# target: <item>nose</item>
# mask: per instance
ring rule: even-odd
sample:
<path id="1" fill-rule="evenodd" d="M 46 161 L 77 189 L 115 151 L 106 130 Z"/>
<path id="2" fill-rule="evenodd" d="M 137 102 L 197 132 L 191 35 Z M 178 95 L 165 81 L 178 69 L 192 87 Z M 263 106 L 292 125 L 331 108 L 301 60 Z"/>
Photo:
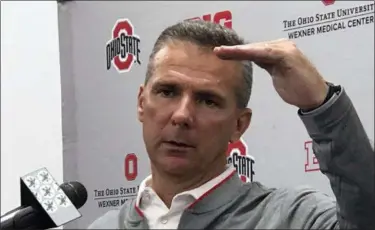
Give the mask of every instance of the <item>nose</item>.
<path id="1" fill-rule="evenodd" d="M 176 109 L 173 113 L 172 118 L 171 116 L 172 125 L 186 128 L 190 128 L 192 126 L 193 122 L 194 104 L 192 99 L 188 96 L 183 96 L 177 103 Z"/>

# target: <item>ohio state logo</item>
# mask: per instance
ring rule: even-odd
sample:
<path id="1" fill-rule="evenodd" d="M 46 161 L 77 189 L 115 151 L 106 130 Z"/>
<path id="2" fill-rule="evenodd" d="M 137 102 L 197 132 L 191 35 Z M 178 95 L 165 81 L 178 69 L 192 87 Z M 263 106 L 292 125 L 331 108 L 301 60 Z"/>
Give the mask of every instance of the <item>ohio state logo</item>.
<path id="1" fill-rule="evenodd" d="M 238 141 L 233 143 L 229 143 L 227 151 L 227 163 L 233 165 L 242 181 L 245 182 L 251 182 L 253 181 L 253 177 L 255 174 L 253 170 L 254 165 L 255 161 L 254 157 L 249 154 L 248 155 L 248 150 L 247 145 L 243 139 L 242 138 Z"/>
<path id="2" fill-rule="evenodd" d="M 124 159 L 124 174 L 127 181 L 133 181 L 137 178 L 138 174 L 138 159 L 137 155 L 133 153 L 130 153 L 126 155 Z"/>
<path id="3" fill-rule="evenodd" d="M 119 73 L 129 72 L 134 63 L 141 64 L 140 59 L 140 40 L 139 36 L 134 33 L 134 28 L 129 19 L 119 19 L 115 24 L 112 31 L 112 38 L 107 42 L 106 49 L 106 67 L 108 71 L 113 65 Z"/>

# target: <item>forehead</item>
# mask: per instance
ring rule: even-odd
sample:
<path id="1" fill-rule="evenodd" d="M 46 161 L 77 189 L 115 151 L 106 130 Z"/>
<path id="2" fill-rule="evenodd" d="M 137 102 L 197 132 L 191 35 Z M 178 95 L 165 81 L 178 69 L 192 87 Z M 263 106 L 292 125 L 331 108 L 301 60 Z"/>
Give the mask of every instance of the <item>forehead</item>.
<path id="1" fill-rule="evenodd" d="M 188 42 L 174 41 L 166 44 L 155 56 L 154 61 L 155 73 L 153 77 L 155 81 L 168 79 L 185 83 L 185 84 L 198 85 L 214 86 L 230 89 L 233 87 L 237 86 L 242 75 L 242 66 L 240 62 L 219 59 L 212 51 L 212 49 L 201 47 L 195 44 Z"/>

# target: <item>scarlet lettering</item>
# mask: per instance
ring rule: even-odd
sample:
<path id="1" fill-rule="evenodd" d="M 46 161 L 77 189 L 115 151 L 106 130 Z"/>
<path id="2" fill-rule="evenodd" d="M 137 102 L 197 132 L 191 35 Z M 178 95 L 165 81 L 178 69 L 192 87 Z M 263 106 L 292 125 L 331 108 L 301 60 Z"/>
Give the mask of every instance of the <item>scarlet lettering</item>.
<path id="1" fill-rule="evenodd" d="M 221 23 L 228 28 L 232 28 L 232 16 L 231 12 L 227 10 L 228 11 L 225 11 L 219 12 L 214 15 L 213 22 L 216 23 L 221 24 Z"/>
<path id="2" fill-rule="evenodd" d="M 188 19 L 186 20 L 197 20 L 201 19 L 205 21 L 208 21 L 213 22 L 218 24 L 222 24 L 224 26 L 228 28 L 232 28 L 232 13 L 228 10 L 224 11 L 223 11 L 212 14 L 206 14 L 201 17 L 196 17 Z"/>

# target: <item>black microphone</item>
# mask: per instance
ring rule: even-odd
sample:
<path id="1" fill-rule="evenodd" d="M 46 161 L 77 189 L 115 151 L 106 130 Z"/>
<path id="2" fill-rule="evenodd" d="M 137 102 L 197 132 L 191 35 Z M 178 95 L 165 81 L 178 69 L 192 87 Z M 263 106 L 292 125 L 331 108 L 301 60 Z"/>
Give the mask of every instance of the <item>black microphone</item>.
<path id="1" fill-rule="evenodd" d="M 58 227 L 82 216 L 77 209 L 83 206 L 87 200 L 88 197 L 86 188 L 80 182 L 66 182 L 59 186 L 57 184 L 47 170 L 43 168 L 27 175 L 21 178 L 21 207 L 15 209 L 7 213 L 1 217 L 0 230 L 17 229 L 45 229 Z"/>

